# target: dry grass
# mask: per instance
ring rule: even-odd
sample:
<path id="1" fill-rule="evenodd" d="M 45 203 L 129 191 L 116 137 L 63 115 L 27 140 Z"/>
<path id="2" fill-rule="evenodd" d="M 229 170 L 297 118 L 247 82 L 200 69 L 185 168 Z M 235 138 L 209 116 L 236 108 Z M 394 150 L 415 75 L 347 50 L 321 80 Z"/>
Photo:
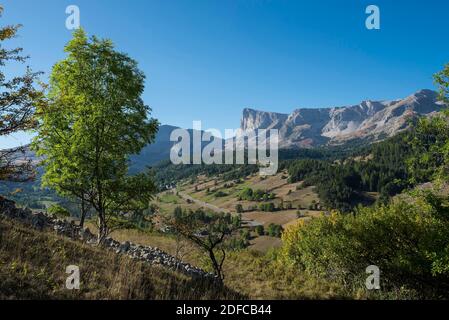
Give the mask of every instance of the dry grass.
<path id="1" fill-rule="evenodd" d="M 285 265 L 279 263 L 274 255 L 270 253 L 266 254 L 249 250 L 231 253 L 228 257 L 225 266 L 225 282 L 228 287 L 247 296 L 252 299 L 320 299 L 341 298 L 346 296 L 336 285 L 321 280 L 305 276 L 299 269 Z"/>
<path id="2" fill-rule="evenodd" d="M 258 236 L 250 241 L 251 247 L 250 245 L 250 249 L 264 253 L 269 251 L 271 249 L 275 248 L 279 248 L 282 246 L 282 242 L 280 238 L 277 238 L 269 236 Z"/>
<path id="3" fill-rule="evenodd" d="M 317 203 L 319 202 L 319 198 L 315 191 L 313 186 L 310 186 L 303 189 L 299 190 L 292 189 L 295 191 L 293 191 L 289 194 L 284 196 L 284 201 L 291 201 L 295 207 L 299 207 L 306 208 L 314 201 Z"/>
<path id="4" fill-rule="evenodd" d="M 297 210 L 284 210 L 282 211 L 268 212 L 258 211 L 246 212 L 241 215 L 246 220 L 252 220 L 257 221 L 262 223 L 265 227 L 272 223 L 280 225 L 284 227 L 284 228 L 292 224 L 295 224 L 298 220 L 305 219 L 310 219 L 310 217 L 315 217 L 321 215 L 323 211 L 305 210 L 301 210 L 301 214 L 305 217 L 297 218 Z"/>
<path id="5" fill-rule="evenodd" d="M 4 219 L 0 219 L 0 299 L 228 299 L 243 298 L 238 294 L 225 288 L 220 288 L 206 281 L 194 280 L 182 275 L 160 267 L 151 266 L 114 253 L 105 249 L 90 246 L 54 235 L 52 232 L 39 232 L 17 223 Z M 81 276 L 81 285 L 80 290 L 66 290 L 65 285 L 66 277 L 65 270 L 68 265 L 79 265 Z"/>
<path id="6" fill-rule="evenodd" d="M 226 287 L 251 299 L 309 299 L 318 298 L 322 299 L 339 297 L 341 295 L 335 286 L 306 276 L 296 269 L 281 264 L 277 262 L 271 251 L 282 244 L 280 239 L 267 236 L 261 236 L 251 240 L 251 246 L 247 249 L 228 253 L 224 264 L 225 282 Z M 120 230 L 113 233 L 114 238 L 122 240 L 130 240 L 136 243 L 158 247 L 171 254 L 175 254 L 176 248 L 176 243 L 175 239 L 166 235 L 153 234 L 135 230 Z M 208 259 L 196 246 L 190 246 L 183 260 L 200 267 L 208 269 Z"/>
<path id="7" fill-rule="evenodd" d="M 242 214 L 242 218 L 249 220 L 254 220 L 263 223 L 265 227 L 272 223 L 280 225 L 288 224 L 286 223 L 296 220 L 297 218 L 296 210 L 284 210 L 286 211 L 265 212 L 259 211 L 247 212 Z"/>
<path id="8" fill-rule="evenodd" d="M 272 192 L 276 193 L 276 190 L 281 187 L 287 185 L 288 183 L 287 179 L 282 179 L 283 173 L 279 173 L 277 174 L 272 176 L 268 176 L 264 178 L 261 178 L 261 177 L 257 175 L 253 177 L 250 178 L 248 182 L 254 190 L 258 189 L 263 190 L 268 192 Z"/>
<path id="9" fill-rule="evenodd" d="M 194 203 L 188 203 L 188 202 L 172 192 L 163 192 L 158 194 L 152 203 L 156 204 L 158 207 L 160 212 L 165 214 L 166 213 L 172 213 L 177 206 L 182 207 L 182 208 L 195 210 L 200 207 Z"/>

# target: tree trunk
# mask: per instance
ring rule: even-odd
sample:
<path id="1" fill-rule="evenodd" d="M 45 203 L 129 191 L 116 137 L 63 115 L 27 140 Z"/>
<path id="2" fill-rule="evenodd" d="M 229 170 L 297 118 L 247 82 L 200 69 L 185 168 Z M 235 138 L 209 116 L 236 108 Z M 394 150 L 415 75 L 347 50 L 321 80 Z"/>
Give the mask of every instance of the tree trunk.
<path id="1" fill-rule="evenodd" d="M 215 273 L 217 277 L 217 279 L 221 284 L 223 281 L 223 277 L 221 267 L 218 263 L 215 256 L 213 249 L 209 249 L 209 254 L 213 267 Z"/>
<path id="2" fill-rule="evenodd" d="M 83 198 L 81 201 L 81 214 L 79 226 L 82 228 L 84 227 L 85 218 L 86 214 L 86 208 L 85 201 Z"/>
<path id="3" fill-rule="evenodd" d="M 98 244 L 101 244 L 107 236 L 108 234 L 108 230 L 105 219 L 105 216 L 103 212 L 99 212 L 98 215 L 99 228 L 98 235 Z"/>

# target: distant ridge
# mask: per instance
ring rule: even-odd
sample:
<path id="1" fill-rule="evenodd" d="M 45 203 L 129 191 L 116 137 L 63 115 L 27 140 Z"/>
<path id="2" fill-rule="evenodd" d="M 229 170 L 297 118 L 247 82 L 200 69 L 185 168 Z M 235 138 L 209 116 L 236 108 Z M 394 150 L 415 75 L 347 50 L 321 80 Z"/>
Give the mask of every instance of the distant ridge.
<path id="1" fill-rule="evenodd" d="M 244 108 L 241 123 L 241 129 L 245 130 L 264 129 L 279 129 L 280 148 L 291 148 L 319 146 L 325 144 L 340 144 L 358 138 L 376 140 L 394 135 L 407 127 L 408 119 L 421 115 L 427 115 L 441 110 L 443 104 L 438 99 L 438 94 L 433 90 L 423 89 L 405 98 L 391 101 L 364 101 L 357 105 L 325 108 L 304 108 L 296 109 L 290 114 L 260 111 L 248 108 Z"/>
<path id="2" fill-rule="evenodd" d="M 325 145 L 337 145 L 356 139 L 366 139 L 370 141 L 375 141 L 389 137 L 407 128 L 409 119 L 422 115 L 430 115 L 440 111 L 444 104 L 438 101 L 438 96 L 435 91 L 423 89 L 405 98 L 391 101 L 374 101 L 368 100 L 356 105 L 325 108 L 300 108 L 295 110 L 290 114 L 261 111 L 249 108 L 244 108 L 241 123 L 241 129 L 245 130 L 262 129 L 278 129 L 280 148 L 287 149 L 307 148 Z M 144 170 L 146 166 L 153 166 L 161 161 L 170 159 L 170 151 L 175 142 L 170 141 L 170 133 L 179 127 L 168 125 L 161 125 L 153 143 L 148 145 L 137 155 L 130 156 L 131 163 L 130 170 L 133 173 Z M 37 160 L 35 154 L 25 145 L 25 154 L 17 154 L 17 160 Z M 208 143 L 203 141 L 203 147 Z M 187 130 L 192 134 L 192 129 Z"/>

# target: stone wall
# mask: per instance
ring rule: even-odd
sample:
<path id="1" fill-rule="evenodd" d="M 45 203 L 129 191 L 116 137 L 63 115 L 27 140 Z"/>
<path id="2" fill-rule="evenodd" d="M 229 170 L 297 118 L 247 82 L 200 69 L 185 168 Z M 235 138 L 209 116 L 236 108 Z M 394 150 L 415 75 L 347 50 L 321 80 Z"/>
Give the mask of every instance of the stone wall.
<path id="1" fill-rule="evenodd" d="M 57 234 L 92 245 L 97 245 L 97 237 L 87 228 L 81 228 L 73 223 L 65 220 L 54 217 L 42 212 L 35 213 L 28 209 L 17 208 L 14 202 L 0 196 L 0 215 L 20 222 L 29 225 L 38 230 L 54 230 Z M 113 251 L 117 254 L 123 254 L 128 256 L 133 259 L 146 262 L 152 265 L 159 265 L 166 268 L 180 272 L 191 277 L 198 278 L 198 277 L 214 279 L 215 275 L 176 259 L 175 257 L 157 248 L 135 244 L 127 241 L 121 243 L 109 237 L 104 240 L 102 246 Z"/>

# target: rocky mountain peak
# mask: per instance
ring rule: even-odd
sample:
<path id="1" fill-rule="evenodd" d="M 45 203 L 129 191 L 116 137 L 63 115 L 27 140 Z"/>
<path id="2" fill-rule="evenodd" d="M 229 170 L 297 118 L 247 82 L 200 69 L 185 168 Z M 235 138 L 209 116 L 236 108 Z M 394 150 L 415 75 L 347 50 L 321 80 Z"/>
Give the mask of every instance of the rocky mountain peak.
<path id="1" fill-rule="evenodd" d="M 411 117 L 430 114 L 439 111 L 443 105 L 438 99 L 438 94 L 434 91 L 427 89 L 422 89 L 403 99 L 387 101 L 380 101 L 366 100 L 356 105 L 352 105 L 326 108 L 300 108 L 295 110 L 290 114 L 261 111 L 248 108 L 244 109 L 240 128 L 244 130 L 265 129 L 279 129 L 281 147 L 288 148 L 318 146 L 324 144 L 335 144 L 358 138 L 374 140 L 393 135 L 407 128 L 407 120 Z"/>

